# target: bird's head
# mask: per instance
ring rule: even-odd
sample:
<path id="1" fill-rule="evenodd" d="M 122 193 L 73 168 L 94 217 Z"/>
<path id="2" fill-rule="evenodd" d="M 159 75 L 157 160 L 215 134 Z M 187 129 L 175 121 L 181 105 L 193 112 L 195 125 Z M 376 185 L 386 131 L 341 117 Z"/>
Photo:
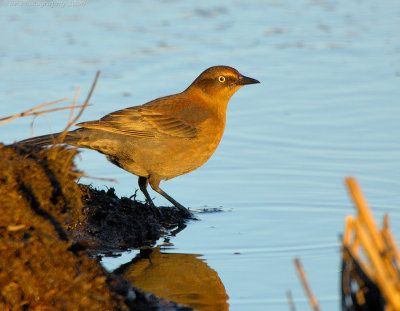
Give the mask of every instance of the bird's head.
<path id="1" fill-rule="evenodd" d="M 188 89 L 196 89 L 200 90 L 207 96 L 217 101 L 222 101 L 227 103 L 233 94 L 241 87 L 245 85 L 250 84 L 261 83 L 257 80 L 240 74 L 236 69 L 228 66 L 215 66 L 207 69 L 198 76 Z"/>

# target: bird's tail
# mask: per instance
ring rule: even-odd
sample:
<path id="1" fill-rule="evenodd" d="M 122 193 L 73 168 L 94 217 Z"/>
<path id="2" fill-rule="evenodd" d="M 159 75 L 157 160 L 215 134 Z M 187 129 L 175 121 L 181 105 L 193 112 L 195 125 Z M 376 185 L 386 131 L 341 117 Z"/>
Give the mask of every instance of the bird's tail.
<path id="1" fill-rule="evenodd" d="M 68 143 L 68 139 L 61 141 L 61 137 L 62 133 L 54 133 L 56 134 L 51 134 L 34 137 L 20 141 L 17 143 L 19 144 L 37 146 L 44 146 L 51 145 L 55 144 Z M 64 137 L 67 138 L 67 136 Z"/>

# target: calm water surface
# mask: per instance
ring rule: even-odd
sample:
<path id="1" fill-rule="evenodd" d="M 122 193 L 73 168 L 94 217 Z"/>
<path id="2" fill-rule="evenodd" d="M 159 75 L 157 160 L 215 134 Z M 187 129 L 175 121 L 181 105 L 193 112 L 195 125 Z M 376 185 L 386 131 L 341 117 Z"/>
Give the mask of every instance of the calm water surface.
<path id="1" fill-rule="evenodd" d="M 262 1 L 218 1 L 147 1 L 132 3 L 118 0 L 111 8 L 104 2 L 67 2 L 65 7 L 42 7 L 21 2 L 0 1 L 0 79 L 1 83 L 0 104 L 2 116 L 7 116 L 46 102 L 73 95 L 77 86 L 82 85 L 80 99 L 84 99 L 97 69 L 103 70 L 93 98 L 94 106 L 86 110 L 81 121 L 96 119 L 111 111 L 143 103 L 157 97 L 182 91 L 204 68 L 219 64 L 234 66 L 244 74 L 259 79 L 261 84 L 244 87 L 230 100 L 225 134 L 219 148 L 210 161 L 197 171 L 162 184 L 163 189 L 183 204 L 197 210 L 205 207 L 222 209 L 216 213 L 196 213 L 200 221 L 192 222 L 165 246 L 150 255 L 162 259 L 160 264 L 182 262 L 189 283 L 197 276 L 209 281 L 204 292 L 226 290 L 230 310 L 288 310 L 286 291 L 291 290 L 298 310 L 308 310 L 308 303 L 294 270 L 293 257 L 300 256 L 312 287 L 324 310 L 339 310 L 340 249 L 338 235 L 343 231 L 345 214 L 355 214 L 342 180 L 352 174 L 358 178 L 379 222 L 384 212 L 390 212 L 394 234 L 400 238 L 400 2 L 396 1 Z M 83 151 L 78 166 L 90 175 L 118 179 L 118 184 L 95 180 L 81 180 L 102 188 L 114 186 L 119 195 L 129 196 L 137 188 L 136 177 L 115 167 L 94 151 Z M 31 119 L 19 119 L 0 127 L 0 140 L 7 143 L 31 136 Z M 63 129 L 68 118 L 68 112 L 36 118 L 33 127 L 35 135 Z M 104 259 L 105 266 L 112 270 L 136 256 L 138 252 L 134 251 L 112 260 Z M 148 280 L 158 274 L 153 270 L 142 276 L 127 272 L 134 280 Z M 160 196 L 153 194 L 156 204 L 167 204 Z M 191 292 L 191 298 L 201 300 L 202 294 Z M 145 268 L 147 261 L 136 258 Z"/>

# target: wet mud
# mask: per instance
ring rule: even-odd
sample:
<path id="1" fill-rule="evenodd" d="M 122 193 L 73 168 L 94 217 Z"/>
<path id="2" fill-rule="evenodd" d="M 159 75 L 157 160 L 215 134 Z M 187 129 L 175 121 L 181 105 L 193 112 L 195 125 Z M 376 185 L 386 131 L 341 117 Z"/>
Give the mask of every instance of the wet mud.
<path id="1" fill-rule="evenodd" d="M 185 228 L 187 219 L 179 210 L 172 207 L 159 207 L 159 213 L 155 213 L 153 209 L 146 204 L 124 197 L 118 199 L 113 188 L 106 190 L 98 190 L 86 185 L 79 185 L 82 195 L 83 208 L 82 213 L 83 218 L 79 222 L 72 230 L 76 240 L 88 245 L 92 253 L 102 253 L 111 255 L 113 252 L 117 252 L 132 248 L 151 246 L 162 236 L 166 234 L 175 234 Z"/>
<path id="2" fill-rule="evenodd" d="M 96 190 L 88 186 L 80 185 L 75 181 L 82 175 L 74 166 L 73 160 L 77 150 L 63 147 L 53 147 L 43 149 L 0 145 L 0 310 L 193 310 L 166 299 L 159 298 L 133 285 L 120 274 L 107 272 L 100 264 L 96 254 L 107 254 L 127 249 L 153 245 L 159 237 L 168 232 L 172 234 L 184 228 L 186 219 L 176 209 L 168 207 L 161 208 L 161 214 L 157 214 L 144 204 L 127 198 L 118 198 L 112 189 L 105 191 Z"/>

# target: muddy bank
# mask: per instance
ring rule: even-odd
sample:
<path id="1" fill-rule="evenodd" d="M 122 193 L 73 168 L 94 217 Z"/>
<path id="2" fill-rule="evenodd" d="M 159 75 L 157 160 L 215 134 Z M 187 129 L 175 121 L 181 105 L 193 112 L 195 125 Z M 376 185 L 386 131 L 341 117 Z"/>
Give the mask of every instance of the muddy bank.
<path id="1" fill-rule="evenodd" d="M 159 207 L 160 213 L 156 213 L 148 206 L 141 202 L 135 201 L 125 197 L 119 198 L 116 195 L 113 188 L 108 189 L 107 191 L 94 189 L 86 185 L 79 185 L 82 195 L 83 208 L 82 211 L 82 218 L 75 227 L 70 229 L 74 236 L 74 240 L 89 244 L 91 253 L 107 253 L 145 246 L 152 246 L 159 237 L 167 233 L 173 234 L 182 230 L 185 226 L 186 220 L 179 210 L 172 207 Z"/>
<path id="2" fill-rule="evenodd" d="M 75 181 L 80 175 L 72 162 L 77 151 L 61 147 L 54 147 L 41 150 L 23 147 L 9 147 L 0 145 L 0 277 L 0 310 L 7 310 L 192 310 L 167 300 L 159 299 L 133 286 L 121 277 L 105 271 L 95 258 L 88 256 L 88 250 L 93 253 L 99 251 L 104 252 L 145 245 L 152 245 L 159 236 L 166 230 L 184 226 L 184 221 L 174 209 L 164 209 L 161 217 L 156 216 L 143 204 L 137 204 L 127 198 L 119 200 L 112 191 L 96 191 L 84 186 L 79 186 Z"/>

